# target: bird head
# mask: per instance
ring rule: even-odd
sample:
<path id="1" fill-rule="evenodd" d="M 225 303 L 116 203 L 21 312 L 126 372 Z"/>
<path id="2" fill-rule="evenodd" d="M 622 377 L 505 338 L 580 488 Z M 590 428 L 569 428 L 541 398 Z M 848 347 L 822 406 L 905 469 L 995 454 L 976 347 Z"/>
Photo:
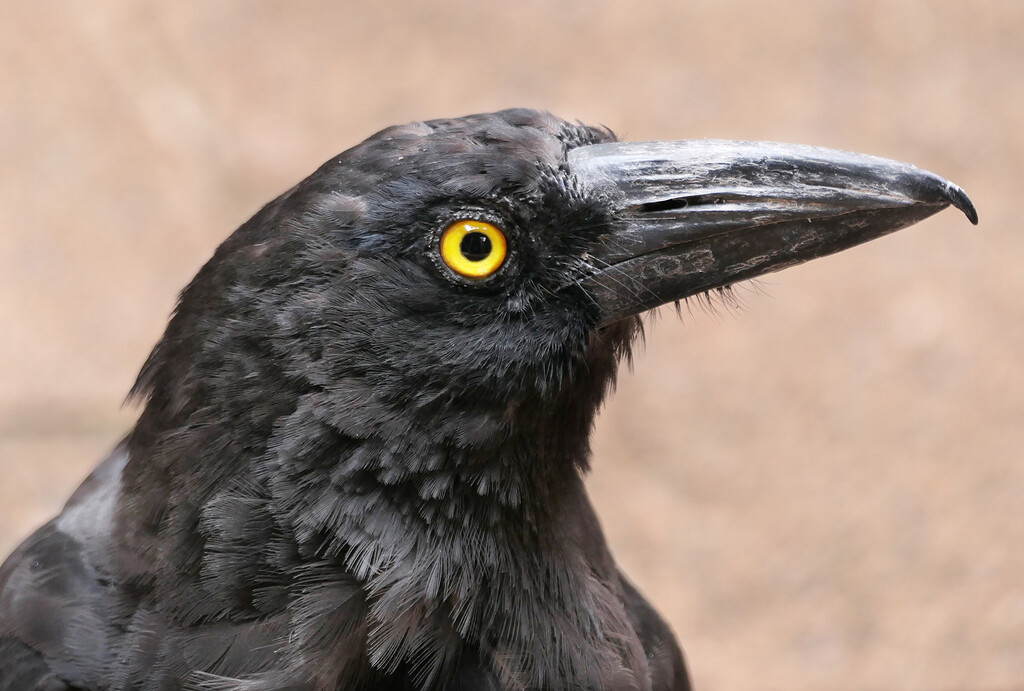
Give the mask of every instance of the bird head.
<path id="1" fill-rule="evenodd" d="M 916 222 L 952 204 L 977 221 L 971 202 L 959 188 L 931 173 L 894 161 L 813 147 L 753 142 L 699 141 L 620 143 L 609 130 L 569 123 L 548 114 L 523 109 L 391 127 L 334 158 L 254 216 L 223 244 L 184 293 L 170 326 L 141 373 L 134 392 L 150 399 L 134 436 L 139 444 L 175 429 L 237 430 L 232 448 L 267 439 L 300 414 L 347 440 L 416 440 L 417 448 L 483 450 L 526 437 L 582 465 L 592 418 L 647 310 L 847 248 Z"/>

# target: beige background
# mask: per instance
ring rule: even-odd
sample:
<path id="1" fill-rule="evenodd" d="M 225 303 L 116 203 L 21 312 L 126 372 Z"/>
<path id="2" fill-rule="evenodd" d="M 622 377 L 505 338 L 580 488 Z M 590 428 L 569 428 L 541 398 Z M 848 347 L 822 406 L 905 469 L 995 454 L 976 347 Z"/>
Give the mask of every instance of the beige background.
<path id="1" fill-rule="evenodd" d="M 948 176 L 971 192 L 983 220 L 978 230 L 950 211 L 893 237 L 741 287 L 744 307 L 661 314 L 631 375 L 625 375 L 598 424 L 591 489 L 618 559 L 670 620 L 687 650 L 698 689 L 1024 689 L 1024 239 L 1019 219 L 1024 174 L 1024 2 L 980 2 L 527 1 L 426 3 L 53 1 L 5 0 L 0 6 L 0 550 L 4 553 L 49 516 L 135 417 L 119 406 L 182 287 L 228 233 L 261 205 L 332 155 L 387 124 L 523 104 L 606 125 L 630 139 L 717 137 L 798 141 L 903 159 Z"/>

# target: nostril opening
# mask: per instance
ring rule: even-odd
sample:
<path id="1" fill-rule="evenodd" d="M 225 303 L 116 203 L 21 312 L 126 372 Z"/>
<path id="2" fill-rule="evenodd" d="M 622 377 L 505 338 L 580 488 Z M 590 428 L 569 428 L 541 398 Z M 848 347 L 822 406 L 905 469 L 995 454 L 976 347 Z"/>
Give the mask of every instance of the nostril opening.
<path id="1" fill-rule="evenodd" d="M 638 208 L 641 213 L 650 213 L 664 211 L 668 211 L 684 209 L 690 205 L 688 198 L 678 198 L 640 204 Z"/>

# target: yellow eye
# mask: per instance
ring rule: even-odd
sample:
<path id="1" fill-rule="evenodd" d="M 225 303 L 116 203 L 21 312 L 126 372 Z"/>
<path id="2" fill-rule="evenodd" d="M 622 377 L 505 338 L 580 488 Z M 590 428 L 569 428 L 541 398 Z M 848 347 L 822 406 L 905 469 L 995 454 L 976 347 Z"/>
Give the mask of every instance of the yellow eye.
<path id="1" fill-rule="evenodd" d="M 441 236 L 440 249 L 442 258 L 449 268 L 462 276 L 473 279 L 485 278 L 496 272 L 502 265 L 507 255 L 507 245 L 505 236 L 497 227 L 487 222 L 475 220 L 461 220 L 448 227 Z"/>

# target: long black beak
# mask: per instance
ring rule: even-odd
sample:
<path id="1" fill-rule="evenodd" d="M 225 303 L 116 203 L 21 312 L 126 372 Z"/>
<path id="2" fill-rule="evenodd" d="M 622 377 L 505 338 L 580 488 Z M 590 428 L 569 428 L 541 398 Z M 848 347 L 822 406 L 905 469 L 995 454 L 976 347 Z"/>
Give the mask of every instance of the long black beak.
<path id="1" fill-rule="evenodd" d="M 977 225 L 977 212 L 961 188 L 927 171 L 892 160 L 815 147 L 775 143 L 697 140 L 691 141 L 597 144 L 571 150 L 567 165 L 588 192 L 604 200 L 612 211 L 609 230 L 589 257 L 594 270 L 581 284 L 601 308 L 601 324 L 609 324 L 653 307 L 831 254 L 909 226 L 952 204 Z"/>

